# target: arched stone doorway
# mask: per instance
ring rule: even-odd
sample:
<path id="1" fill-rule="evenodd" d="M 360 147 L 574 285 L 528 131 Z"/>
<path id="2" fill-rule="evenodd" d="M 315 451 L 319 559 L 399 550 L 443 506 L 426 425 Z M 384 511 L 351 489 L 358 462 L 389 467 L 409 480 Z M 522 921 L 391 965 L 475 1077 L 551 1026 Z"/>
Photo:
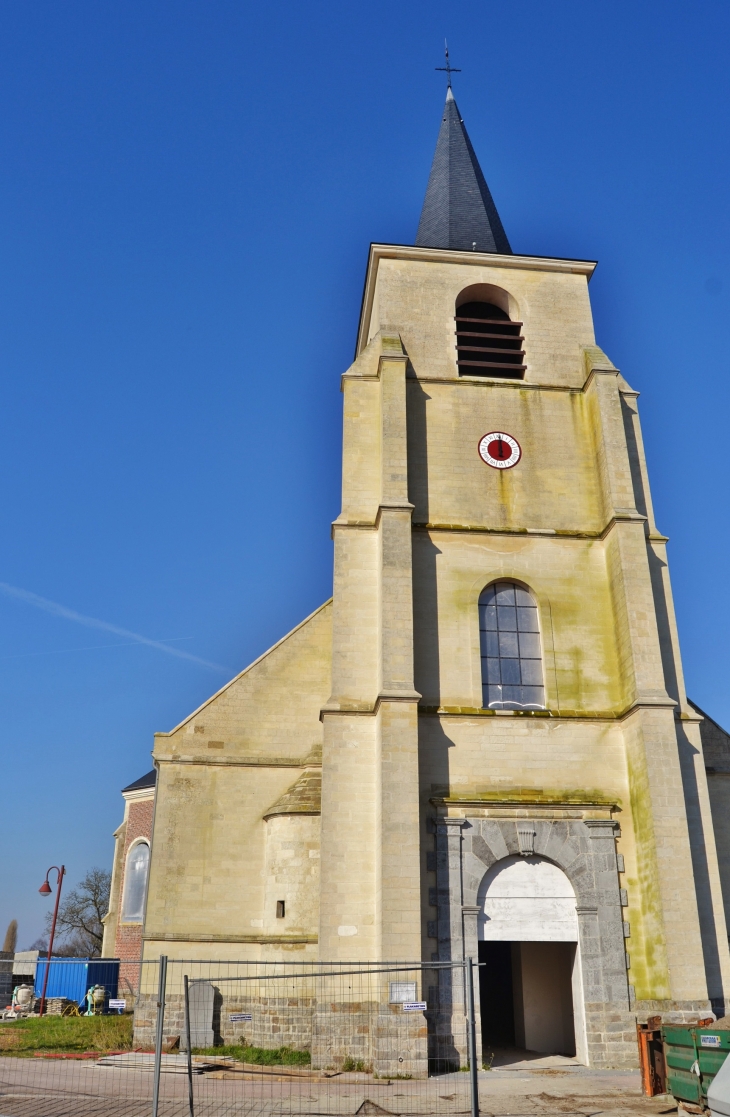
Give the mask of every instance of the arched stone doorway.
<path id="1" fill-rule="evenodd" d="M 572 986 L 577 1058 L 580 1062 L 599 1067 L 636 1066 L 635 1016 L 630 1011 L 626 953 L 615 843 L 618 826 L 602 807 L 603 817 L 562 817 L 562 805 L 550 804 L 551 817 L 516 817 L 507 814 L 510 808 L 493 807 L 493 815 L 443 815 L 434 819 L 436 888 L 429 892 L 429 900 L 437 910 L 438 917 L 429 927 L 438 944 L 437 960 L 456 961 L 479 955 L 482 885 L 486 888 L 485 876 L 499 864 L 537 858 L 562 870 L 574 891 L 578 937 L 572 969 Z M 441 993 L 442 1012 L 438 1022 L 440 1029 L 452 1028 L 457 1035 L 464 1006 L 463 991 L 455 978 L 452 991 L 443 987 Z M 599 815 L 599 807 L 591 808 L 591 815 Z M 494 941 L 508 942 L 529 940 L 503 939 Z M 443 803 L 441 809 L 454 809 Z"/>
<path id="2" fill-rule="evenodd" d="M 511 1046 L 542 1054 L 578 1055 L 585 1062 L 585 1031 L 578 942 L 578 923 L 575 892 L 566 874 L 550 860 L 539 856 L 511 856 L 497 861 L 485 875 L 477 892 L 482 1037 L 486 1047 Z"/>

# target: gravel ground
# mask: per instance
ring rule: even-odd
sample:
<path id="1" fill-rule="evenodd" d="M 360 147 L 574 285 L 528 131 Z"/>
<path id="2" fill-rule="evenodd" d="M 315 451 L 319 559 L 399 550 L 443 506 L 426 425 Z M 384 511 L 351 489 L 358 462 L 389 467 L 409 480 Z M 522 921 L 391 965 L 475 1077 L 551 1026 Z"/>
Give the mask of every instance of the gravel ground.
<path id="1" fill-rule="evenodd" d="M 448 1117 L 470 1113 L 469 1078 L 464 1072 L 422 1080 L 378 1080 L 367 1074 L 340 1074 L 326 1081 L 273 1075 L 262 1070 L 261 1076 L 224 1071 L 194 1076 L 195 1117 L 374 1117 L 430 1115 Z M 657 1117 L 677 1111 L 671 1098 L 647 1099 L 641 1095 L 638 1071 L 595 1071 L 566 1060 L 547 1059 L 508 1063 L 479 1074 L 480 1110 L 482 1117 L 598 1117 Z M 152 1117 L 152 1074 L 148 1071 L 103 1067 L 87 1061 L 4 1058 L 0 1059 L 0 1117 Z M 187 1076 L 168 1072 L 161 1079 L 160 1117 L 189 1117 Z"/>

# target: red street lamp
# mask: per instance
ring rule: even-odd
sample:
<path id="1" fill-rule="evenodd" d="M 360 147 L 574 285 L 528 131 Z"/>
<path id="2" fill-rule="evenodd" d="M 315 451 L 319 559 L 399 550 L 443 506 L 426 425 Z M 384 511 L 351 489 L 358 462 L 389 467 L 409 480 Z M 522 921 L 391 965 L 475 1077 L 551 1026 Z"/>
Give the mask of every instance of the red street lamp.
<path id="1" fill-rule="evenodd" d="M 52 888 L 49 883 L 48 877 L 50 872 L 55 869 L 57 873 L 57 892 L 50 934 L 45 972 L 39 1012 L 39 1017 L 44 1014 L 47 984 L 49 975 L 56 924 L 63 878 L 66 871 L 64 866 L 52 866 L 48 869 L 45 880 L 39 889 L 40 895 L 49 896 L 52 892 Z"/>

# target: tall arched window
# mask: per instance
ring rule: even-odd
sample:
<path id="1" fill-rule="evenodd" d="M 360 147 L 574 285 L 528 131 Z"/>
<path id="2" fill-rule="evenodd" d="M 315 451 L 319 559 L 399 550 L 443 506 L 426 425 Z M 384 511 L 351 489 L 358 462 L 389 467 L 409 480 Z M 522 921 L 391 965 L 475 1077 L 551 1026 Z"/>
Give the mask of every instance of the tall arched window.
<path id="1" fill-rule="evenodd" d="M 122 920 L 128 922 L 141 922 L 143 918 L 146 887 L 149 866 L 150 846 L 145 842 L 138 842 L 132 846 L 128 853 L 127 858 L 124 881 L 124 891 L 122 909 Z"/>
<path id="2" fill-rule="evenodd" d="M 483 591 L 479 599 L 480 639 L 481 648 L 483 707 L 494 709 L 541 709 L 545 707 L 545 700 L 537 606 L 529 591 L 512 582 L 502 581 L 492 584 Z"/>

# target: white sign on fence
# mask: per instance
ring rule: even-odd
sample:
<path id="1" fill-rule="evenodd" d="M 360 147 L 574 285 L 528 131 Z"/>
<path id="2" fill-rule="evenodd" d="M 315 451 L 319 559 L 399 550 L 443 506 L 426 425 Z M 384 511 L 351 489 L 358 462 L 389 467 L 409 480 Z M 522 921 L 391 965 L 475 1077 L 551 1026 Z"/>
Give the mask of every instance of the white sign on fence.
<path id="1" fill-rule="evenodd" d="M 427 1008 L 427 1002 L 414 1002 L 403 1003 L 402 1007 L 404 1012 L 421 1011 L 425 1011 Z"/>
<path id="2" fill-rule="evenodd" d="M 407 1003 L 415 1000 L 416 992 L 416 982 L 399 982 L 390 982 L 390 993 L 389 1000 L 391 1004 L 396 1003 Z"/>
<path id="3" fill-rule="evenodd" d="M 108 1003 L 109 1009 L 119 1009 L 123 1010 L 126 1009 L 126 1003 L 125 999 L 110 999 Z"/>
<path id="4" fill-rule="evenodd" d="M 234 1013 L 229 1015 L 229 1019 L 231 1023 L 242 1022 L 248 1022 L 252 1021 L 252 1013 Z"/>

